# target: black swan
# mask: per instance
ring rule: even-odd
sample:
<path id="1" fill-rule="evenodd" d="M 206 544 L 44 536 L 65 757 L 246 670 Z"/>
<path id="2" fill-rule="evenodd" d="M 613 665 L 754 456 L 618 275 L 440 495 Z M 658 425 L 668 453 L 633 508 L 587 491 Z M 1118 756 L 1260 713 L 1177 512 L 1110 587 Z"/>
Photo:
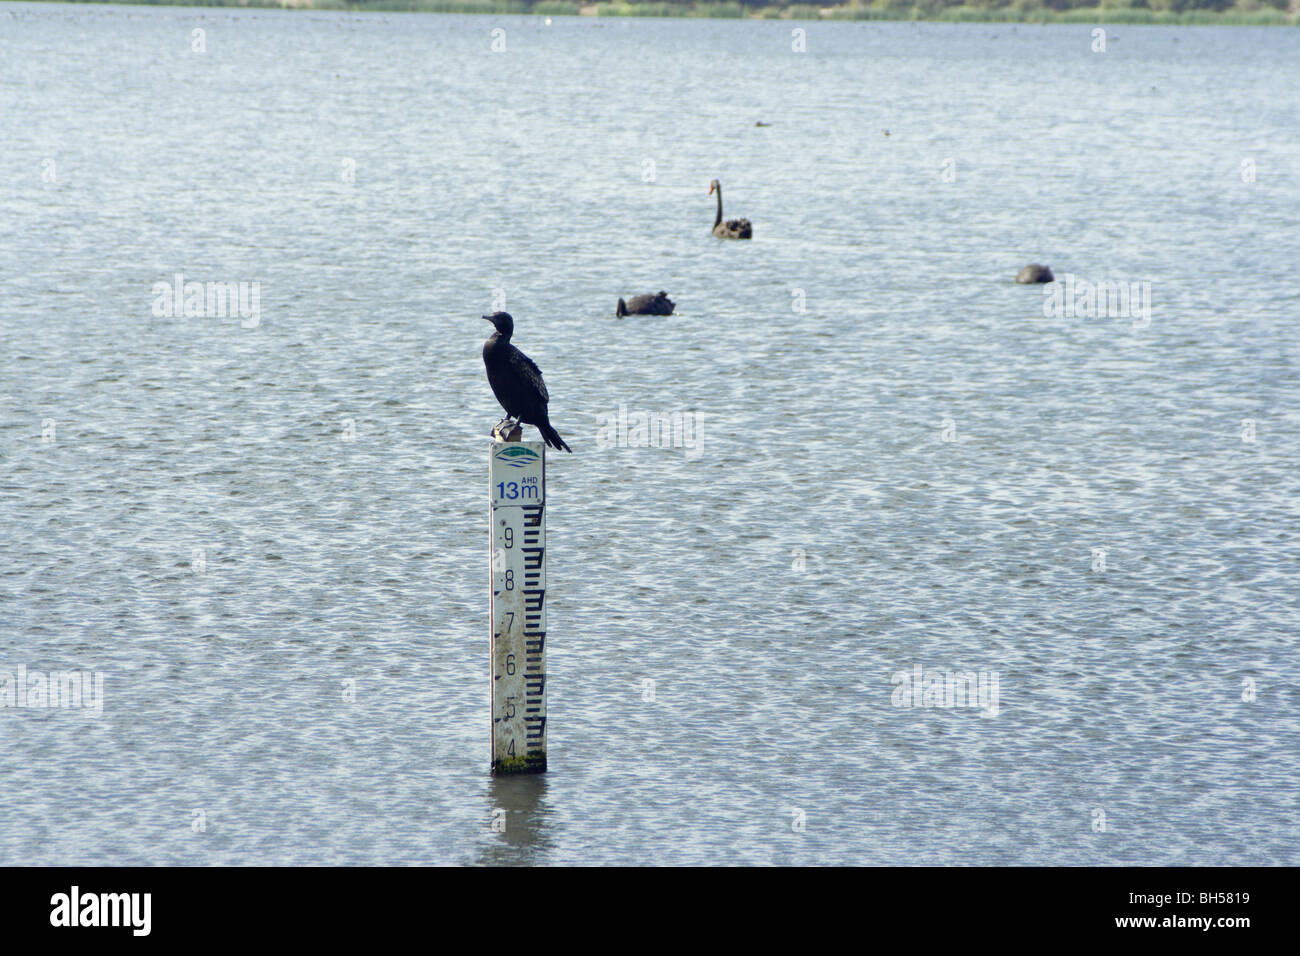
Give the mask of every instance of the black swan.
<path id="1" fill-rule="evenodd" d="M 663 290 L 655 294 L 636 295 L 627 301 L 619 297 L 616 313 L 617 317 L 632 314 L 641 314 L 666 316 L 673 313 L 675 303 L 668 298 Z"/>
<path id="2" fill-rule="evenodd" d="M 532 360 L 509 342 L 513 332 L 513 319 L 507 312 L 497 312 L 481 317 L 492 322 L 496 329 L 483 346 L 483 356 L 489 382 L 496 398 L 515 423 L 526 423 L 536 425 L 548 447 L 572 451 L 548 421 L 548 408 L 549 397 L 540 370 Z"/>
<path id="3" fill-rule="evenodd" d="M 1034 263 L 1024 267 L 1017 275 L 1015 281 L 1022 284 L 1049 283 L 1055 281 L 1054 276 L 1049 267 Z"/>
<path id="4" fill-rule="evenodd" d="M 752 239 L 752 227 L 748 219 L 736 219 L 723 221 L 721 188 L 718 180 L 713 180 L 710 185 L 710 194 L 717 193 L 717 211 L 712 233 L 715 237 L 727 239 Z"/>

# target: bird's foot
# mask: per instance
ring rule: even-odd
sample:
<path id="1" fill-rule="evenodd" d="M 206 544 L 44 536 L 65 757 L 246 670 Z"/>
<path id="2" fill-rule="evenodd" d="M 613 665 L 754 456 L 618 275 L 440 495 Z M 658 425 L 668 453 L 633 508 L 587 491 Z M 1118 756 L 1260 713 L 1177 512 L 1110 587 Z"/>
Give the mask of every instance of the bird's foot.
<path id="1" fill-rule="evenodd" d="M 520 422 L 507 416 L 493 428 L 492 433 L 493 437 L 505 442 L 519 442 L 522 438 L 522 426 Z"/>

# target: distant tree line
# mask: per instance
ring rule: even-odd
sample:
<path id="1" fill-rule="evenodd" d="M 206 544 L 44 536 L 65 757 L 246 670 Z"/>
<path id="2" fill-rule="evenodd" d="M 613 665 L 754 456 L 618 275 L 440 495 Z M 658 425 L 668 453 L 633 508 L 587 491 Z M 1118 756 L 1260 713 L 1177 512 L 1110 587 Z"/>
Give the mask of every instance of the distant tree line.
<path id="1" fill-rule="evenodd" d="M 506 13 L 550 15 L 593 13 L 602 16 L 737 17 L 989 21 L 1160 23 L 1220 23 L 1296 25 L 1300 20 L 1300 0 L 565 0 L 563 0 L 127 0 L 131 2 L 186 5 L 314 8 L 319 9 L 401 10 L 458 13 Z M 92 2 L 115 2 L 111 0 L 88 0 Z"/>
<path id="2" fill-rule="evenodd" d="M 833 0 L 821 4 L 807 0 L 797 0 L 801 5 L 832 7 L 874 7 L 880 9 L 914 9 L 921 13 L 939 12 L 947 8 L 961 7 L 988 11 L 1026 9 L 1046 9 L 1058 12 L 1091 9 L 1126 9 L 1176 13 L 1196 11 L 1224 12 L 1230 10 L 1256 10 L 1269 9 L 1296 13 L 1296 0 L 855 0 L 848 2 Z M 753 9 L 790 6 L 790 0 L 735 0 L 741 7 Z M 618 0 L 625 5 L 661 5 L 663 0 Z M 691 0 L 681 0 L 683 5 L 689 5 Z"/>
<path id="3" fill-rule="evenodd" d="M 697 13 L 707 8 L 731 7 L 741 16 L 777 16 L 777 11 L 805 18 L 823 16 L 841 19 L 1032 20 L 1068 19 L 1074 22 L 1111 19 L 1120 22 L 1158 22 L 1297 23 L 1300 0 L 823 0 L 673 0 L 667 4 L 661 0 L 602 0 L 601 6 L 633 12 L 667 7 L 692 8 Z"/>

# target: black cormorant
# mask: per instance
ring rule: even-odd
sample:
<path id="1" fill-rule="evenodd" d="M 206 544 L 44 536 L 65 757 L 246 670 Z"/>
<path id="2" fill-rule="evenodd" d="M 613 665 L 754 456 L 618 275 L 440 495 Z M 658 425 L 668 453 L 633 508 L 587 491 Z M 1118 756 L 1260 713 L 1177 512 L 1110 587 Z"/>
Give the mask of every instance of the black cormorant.
<path id="1" fill-rule="evenodd" d="M 547 409 L 549 396 L 540 371 L 536 364 L 510 342 L 513 331 L 513 318 L 504 311 L 481 317 L 492 322 L 497 331 L 486 340 L 483 349 L 483 356 L 489 382 L 495 396 L 509 417 L 519 422 L 537 426 L 547 446 L 572 451 L 549 422 Z"/>

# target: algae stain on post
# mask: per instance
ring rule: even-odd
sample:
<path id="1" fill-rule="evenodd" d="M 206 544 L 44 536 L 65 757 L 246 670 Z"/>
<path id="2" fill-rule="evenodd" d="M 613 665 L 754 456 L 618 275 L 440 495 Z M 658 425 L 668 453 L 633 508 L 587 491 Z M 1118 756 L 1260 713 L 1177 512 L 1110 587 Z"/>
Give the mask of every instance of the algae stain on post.
<path id="1" fill-rule="evenodd" d="M 491 659 L 492 773 L 544 772 L 546 768 L 545 638 L 545 444 L 541 442 L 494 442 L 490 445 Z"/>

